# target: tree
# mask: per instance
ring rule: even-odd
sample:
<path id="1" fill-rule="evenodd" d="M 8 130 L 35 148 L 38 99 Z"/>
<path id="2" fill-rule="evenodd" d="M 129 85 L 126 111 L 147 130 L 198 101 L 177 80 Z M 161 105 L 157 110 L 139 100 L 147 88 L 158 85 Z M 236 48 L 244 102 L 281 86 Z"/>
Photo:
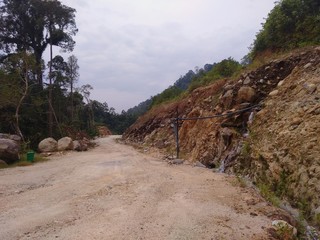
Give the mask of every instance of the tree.
<path id="1" fill-rule="evenodd" d="M 33 55 L 26 53 L 18 53 L 20 54 L 11 55 L 5 62 L 2 66 L 2 75 L 1 73 L 2 84 L 1 82 L 2 87 L 0 90 L 0 109 L 3 107 L 12 106 L 15 108 L 14 115 L 14 129 L 16 134 L 20 136 L 23 141 L 25 141 L 24 136 L 21 130 L 20 125 L 20 112 L 23 102 L 27 96 L 29 91 L 30 81 L 32 77 L 35 64 L 35 60 Z"/>
<path id="2" fill-rule="evenodd" d="M 52 81 L 53 79 L 53 84 L 55 84 L 61 87 L 64 86 L 66 86 L 68 82 L 68 78 L 67 74 L 68 70 L 68 66 L 63 57 L 59 55 L 58 55 L 53 58 L 52 62 L 47 65 L 50 65 L 51 63 L 52 68 L 51 75 Z"/>
<path id="3" fill-rule="evenodd" d="M 90 91 L 94 89 L 93 88 L 90 84 L 87 84 L 80 87 L 79 92 L 82 93 L 83 96 L 87 102 L 88 110 L 88 114 L 89 118 L 88 125 L 89 130 L 92 130 L 94 127 L 94 117 L 93 106 L 93 102 L 90 98 Z"/>
<path id="4" fill-rule="evenodd" d="M 250 55 L 252 59 L 258 54 L 268 50 L 276 51 L 283 50 L 287 50 L 302 46 L 316 44 L 320 44 L 320 0 L 280 0 L 269 14 L 265 22 L 261 31 L 256 36 Z"/>
<path id="5" fill-rule="evenodd" d="M 78 71 L 79 69 L 78 62 L 77 64 L 78 60 L 75 55 L 71 55 L 68 59 L 67 66 L 67 74 L 68 80 L 70 84 L 71 98 L 71 121 L 75 120 L 74 119 L 74 102 L 73 91 L 75 82 L 78 80 L 79 76 L 80 76 Z"/>
<path id="6" fill-rule="evenodd" d="M 75 9 L 63 5 L 57 0 L 3 0 L 0 4 L 0 50 L 3 53 L 2 60 L 9 56 L 11 54 L 22 51 L 32 51 L 35 57 L 38 68 L 37 73 L 37 78 L 38 84 L 42 86 L 43 82 L 42 77 L 42 55 L 49 44 L 52 46 L 58 46 L 67 51 L 72 51 L 75 44 L 72 38 L 77 32 L 75 20 Z"/>

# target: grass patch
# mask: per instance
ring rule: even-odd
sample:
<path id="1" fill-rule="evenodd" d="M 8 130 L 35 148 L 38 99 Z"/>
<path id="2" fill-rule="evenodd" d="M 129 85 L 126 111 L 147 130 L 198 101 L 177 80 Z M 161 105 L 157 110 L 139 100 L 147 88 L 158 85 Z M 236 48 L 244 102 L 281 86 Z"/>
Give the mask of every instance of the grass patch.
<path id="1" fill-rule="evenodd" d="M 246 182 L 241 176 L 237 175 L 236 177 L 237 183 L 237 185 L 241 187 L 242 188 L 246 188 L 247 187 L 247 183 Z"/>
<path id="2" fill-rule="evenodd" d="M 261 195 L 268 201 L 275 206 L 278 207 L 280 206 L 280 200 L 271 189 L 267 184 L 266 184 L 261 183 L 257 185 L 257 186 L 259 190 Z"/>
<path id="3" fill-rule="evenodd" d="M 48 158 L 42 157 L 40 154 L 36 153 L 35 152 L 34 158 L 35 159 L 31 162 L 27 160 L 27 155 L 28 154 L 24 153 L 20 155 L 20 160 L 11 165 L 7 166 L 10 167 L 21 167 L 30 166 L 36 163 L 48 161 Z"/>

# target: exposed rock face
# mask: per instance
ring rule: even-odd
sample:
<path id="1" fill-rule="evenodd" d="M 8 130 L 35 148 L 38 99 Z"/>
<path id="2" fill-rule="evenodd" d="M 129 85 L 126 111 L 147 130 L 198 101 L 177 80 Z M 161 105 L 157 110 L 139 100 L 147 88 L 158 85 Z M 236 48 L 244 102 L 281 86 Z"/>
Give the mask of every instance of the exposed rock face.
<path id="1" fill-rule="evenodd" d="M 281 195 L 286 196 L 294 206 L 308 202 L 308 212 L 312 218 L 320 205 L 320 76 L 320 48 L 310 48 L 304 52 L 298 52 L 278 60 L 273 61 L 251 72 L 244 74 L 238 79 L 234 81 L 220 80 L 209 86 L 196 89 L 185 98 L 177 102 L 164 105 L 153 109 L 139 119 L 124 135 L 124 139 L 148 145 L 161 147 L 174 154 L 175 150 L 175 142 L 171 120 L 177 116 L 190 118 L 219 115 L 224 116 L 210 119 L 187 121 L 180 121 L 179 136 L 181 153 L 190 161 L 199 161 L 207 166 L 214 166 L 228 172 L 236 172 L 249 177 L 255 182 L 269 185 Z"/>
<path id="2" fill-rule="evenodd" d="M 7 135 L 1 134 L 1 137 L 5 137 L 4 136 L 8 137 L 8 138 L 0 138 L 0 158 L 8 164 L 10 164 L 18 160 L 19 160 L 19 154 L 20 146 L 18 142 L 11 139 L 8 136 L 12 136 L 12 138 L 15 138 L 14 135 Z"/>
<path id="3" fill-rule="evenodd" d="M 43 140 L 39 143 L 38 147 L 39 151 L 44 153 L 45 152 L 54 152 L 58 150 L 58 143 L 55 139 L 51 138 L 47 138 Z"/>
<path id="4" fill-rule="evenodd" d="M 58 140 L 58 151 L 74 150 L 73 149 L 73 140 L 69 137 L 65 137 Z"/>
<path id="5" fill-rule="evenodd" d="M 246 158 L 239 161 L 236 165 L 236 169 L 249 176 L 257 182 L 264 182 L 274 187 L 277 191 L 287 195 L 291 199 L 291 203 L 297 206 L 307 202 L 309 214 L 312 216 L 316 209 L 320 207 L 320 56 L 320 52 L 318 56 L 310 55 L 311 64 L 308 64 L 308 69 L 298 65 L 293 72 L 284 81 L 280 87 L 271 94 L 265 101 L 265 106 L 261 111 L 257 113 L 252 125 L 250 127 L 251 137 L 248 141 L 250 144 L 251 150 Z"/>

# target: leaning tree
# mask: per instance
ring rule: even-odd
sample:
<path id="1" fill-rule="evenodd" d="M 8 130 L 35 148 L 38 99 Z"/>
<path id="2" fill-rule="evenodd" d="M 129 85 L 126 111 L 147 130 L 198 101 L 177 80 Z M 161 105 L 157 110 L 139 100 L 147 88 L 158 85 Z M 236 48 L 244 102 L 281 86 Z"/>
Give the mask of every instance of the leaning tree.
<path id="1" fill-rule="evenodd" d="M 2 0 L 0 3 L 0 60 L 4 60 L 9 56 L 18 52 L 32 52 L 35 56 L 36 62 L 38 67 L 37 76 L 37 82 L 42 88 L 43 84 L 42 74 L 43 70 L 42 57 L 44 52 L 48 46 L 57 46 L 67 51 L 72 51 L 75 44 L 75 42 L 72 37 L 78 32 L 75 21 L 75 14 L 76 10 L 62 4 L 57 0 Z"/>

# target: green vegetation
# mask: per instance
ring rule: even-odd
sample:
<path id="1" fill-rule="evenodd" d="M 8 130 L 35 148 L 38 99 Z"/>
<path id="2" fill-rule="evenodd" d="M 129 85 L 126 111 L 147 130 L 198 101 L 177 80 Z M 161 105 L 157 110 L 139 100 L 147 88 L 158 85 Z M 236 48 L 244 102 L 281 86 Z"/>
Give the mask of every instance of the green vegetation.
<path id="1" fill-rule="evenodd" d="M 157 95 L 152 98 L 152 102 L 151 107 L 155 106 L 168 101 L 171 100 L 173 100 L 181 95 L 184 91 L 175 86 L 170 86 L 170 87 L 166 89 L 161 93 Z"/>
<path id="2" fill-rule="evenodd" d="M 37 149 L 37 144 L 43 139 L 50 136 L 57 139 L 71 133 L 75 136 L 79 133 L 91 136 L 97 135 L 96 125 L 106 125 L 115 133 L 120 134 L 135 121 L 137 115 L 124 112 L 117 114 L 113 108 L 109 108 L 107 104 L 91 100 L 90 93 L 93 89 L 88 83 L 78 88 L 75 85 L 79 77 L 79 69 L 77 56 L 71 55 L 65 60 L 61 55 L 54 56 L 50 50 L 50 60 L 47 64 L 43 59 L 43 53 L 48 47 L 51 51 L 53 45 L 66 52 L 71 52 L 76 44 L 72 37 L 78 32 L 75 20 L 75 9 L 65 6 L 59 1 L 25 0 L 3 0 L 0 5 L 0 119 L 0 132 L 16 134 L 22 137 L 24 143 L 28 143 L 30 148 Z"/>
<path id="3" fill-rule="evenodd" d="M 185 75 L 177 80 L 174 85 L 169 87 L 159 94 L 151 98 L 152 101 L 150 106 L 153 107 L 172 100 L 178 99 L 185 93 L 190 92 L 199 87 L 207 85 L 212 82 L 219 79 L 223 78 L 227 78 L 231 77 L 240 72 L 242 65 L 230 57 L 230 58 L 222 60 L 221 62 L 212 64 L 207 64 L 201 69 L 196 68 L 196 74 L 191 70 Z"/>
<path id="4" fill-rule="evenodd" d="M 225 59 L 220 62 L 213 64 L 213 66 L 211 70 L 206 73 L 200 71 L 200 75 L 199 73 L 192 81 L 189 87 L 189 93 L 198 87 L 207 85 L 211 83 L 216 80 L 224 78 L 230 78 L 239 73 L 242 68 L 242 65 L 231 57 L 227 58 L 229 59 Z"/>
<path id="5" fill-rule="evenodd" d="M 261 195 L 268 201 L 274 205 L 275 206 L 279 207 L 280 203 L 280 199 L 275 195 L 275 193 L 269 185 L 262 183 L 260 183 L 257 185 Z"/>
<path id="6" fill-rule="evenodd" d="M 251 58 L 253 58 L 265 51 L 289 50 L 295 48 L 308 45 L 316 44 L 320 44 L 320 0 L 280 0 L 269 14 L 265 22 L 261 31 L 257 35 L 252 48 L 251 54 Z"/>

